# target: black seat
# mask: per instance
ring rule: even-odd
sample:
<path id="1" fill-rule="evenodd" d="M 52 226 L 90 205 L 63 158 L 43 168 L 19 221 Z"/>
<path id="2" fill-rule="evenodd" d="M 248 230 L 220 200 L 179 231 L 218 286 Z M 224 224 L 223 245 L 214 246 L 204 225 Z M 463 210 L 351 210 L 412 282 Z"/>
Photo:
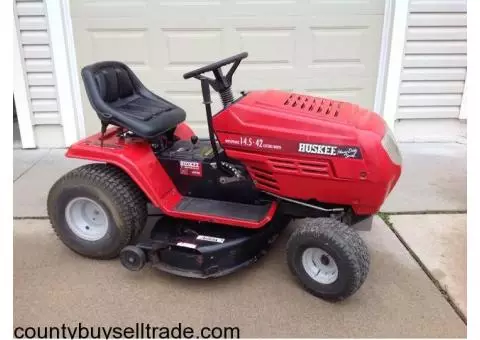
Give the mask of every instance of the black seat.
<path id="1" fill-rule="evenodd" d="M 82 76 L 90 103 L 95 110 L 102 123 L 116 125 L 127 129 L 139 136 L 146 139 L 153 139 L 165 132 L 176 127 L 180 123 L 184 121 L 186 117 L 185 111 L 164 99 L 156 95 L 147 89 L 129 67 L 122 63 L 114 61 L 105 61 L 86 66 L 82 70 Z"/>

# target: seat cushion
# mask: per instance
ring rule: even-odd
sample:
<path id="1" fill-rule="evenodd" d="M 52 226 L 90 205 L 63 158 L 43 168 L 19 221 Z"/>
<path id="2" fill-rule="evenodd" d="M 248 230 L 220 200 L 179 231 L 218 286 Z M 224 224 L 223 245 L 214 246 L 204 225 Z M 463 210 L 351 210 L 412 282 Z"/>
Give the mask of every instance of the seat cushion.
<path id="1" fill-rule="evenodd" d="M 172 129 L 185 120 L 186 114 L 182 109 L 149 91 L 125 64 L 118 62 L 101 62 L 87 66 L 82 69 L 82 76 L 90 102 L 102 122 L 123 127 L 146 139 L 153 139 L 165 132 Z"/>
<path id="2" fill-rule="evenodd" d="M 124 114 L 140 120 L 146 121 L 150 120 L 154 116 L 172 110 L 172 107 L 158 101 L 136 95 L 132 95 L 132 96 L 116 101 L 113 105 L 119 112 L 123 112 Z"/>

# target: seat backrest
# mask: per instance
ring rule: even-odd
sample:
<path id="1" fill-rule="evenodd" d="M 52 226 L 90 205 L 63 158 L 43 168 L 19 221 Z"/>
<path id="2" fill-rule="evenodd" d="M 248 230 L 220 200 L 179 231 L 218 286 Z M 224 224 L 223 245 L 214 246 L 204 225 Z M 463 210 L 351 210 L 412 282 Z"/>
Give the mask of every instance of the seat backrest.
<path id="1" fill-rule="evenodd" d="M 92 106 L 96 111 L 102 121 L 108 121 L 110 117 L 108 106 L 119 100 L 129 97 L 141 90 L 144 86 L 127 65 L 120 62 L 114 61 L 105 61 L 89 65 L 84 67 L 81 72 L 87 94 L 90 102 Z"/>

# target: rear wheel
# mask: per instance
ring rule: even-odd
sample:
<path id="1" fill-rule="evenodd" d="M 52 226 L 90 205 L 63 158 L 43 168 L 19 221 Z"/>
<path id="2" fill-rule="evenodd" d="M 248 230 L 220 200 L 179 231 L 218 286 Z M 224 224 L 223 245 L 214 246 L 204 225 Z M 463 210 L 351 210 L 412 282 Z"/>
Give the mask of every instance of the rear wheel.
<path id="1" fill-rule="evenodd" d="M 333 301 L 343 300 L 356 292 L 366 279 L 369 267 L 369 259 L 368 250 L 364 242 L 354 230 L 342 222 L 332 218 L 318 218 L 314 219 L 306 219 L 300 222 L 301 224 L 292 234 L 287 244 L 287 259 L 290 270 L 308 291 L 314 295 L 323 299 Z"/>
<path id="2" fill-rule="evenodd" d="M 141 230 L 145 224 L 147 215 L 146 200 L 144 194 L 128 176 L 118 168 L 107 164 L 88 164 L 71 171 L 58 180 L 50 190 L 47 203 L 48 213 L 53 229 L 64 244 L 74 251 L 84 256 L 99 259 L 108 259 L 116 257 L 120 252 Z"/>

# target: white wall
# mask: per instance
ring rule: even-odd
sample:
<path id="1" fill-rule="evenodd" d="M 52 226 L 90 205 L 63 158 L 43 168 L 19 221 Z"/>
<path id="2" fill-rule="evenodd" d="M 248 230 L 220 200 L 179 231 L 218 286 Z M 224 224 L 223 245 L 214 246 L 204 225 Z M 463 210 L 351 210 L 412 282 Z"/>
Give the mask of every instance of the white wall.
<path id="1" fill-rule="evenodd" d="M 448 0 L 438 1 L 410 0 L 409 11 L 405 33 L 404 55 L 400 80 L 395 129 L 398 139 L 402 141 L 465 141 L 466 135 L 466 124 L 460 121 L 467 69 L 467 0 Z"/>
<path id="2" fill-rule="evenodd" d="M 15 92 L 22 95 L 16 96 L 20 128 L 21 131 L 34 130 L 28 132 L 29 141 L 22 146 L 27 147 L 60 147 L 65 145 L 59 105 L 57 85 L 50 36 L 50 32 L 45 1 L 41 0 L 15 0 L 13 9 L 17 38 L 17 48 L 15 60 L 21 70 L 15 73 L 15 79 L 19 82 L 15 86 Z M 23 132 L 22 139 L 27 135 Z M 19 83 L 23 80 L 23 84 Z"/>

